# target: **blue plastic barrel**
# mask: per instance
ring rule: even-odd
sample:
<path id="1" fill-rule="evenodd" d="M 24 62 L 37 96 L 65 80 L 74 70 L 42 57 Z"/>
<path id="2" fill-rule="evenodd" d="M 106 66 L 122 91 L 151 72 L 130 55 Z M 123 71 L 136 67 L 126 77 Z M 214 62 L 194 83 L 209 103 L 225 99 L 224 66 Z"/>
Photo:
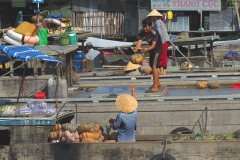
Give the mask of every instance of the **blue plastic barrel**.
<path id="1" fill-rule="evenodd" d="M 84 56 L 85 57 L 83 53 L 81 52 L 83 51 L 78 51 L 76 52 L 78 53 L 74 54 L 73 59 L 76 60 L 84 60 Z M 75 62 L 74 60 L 74 65 L 75 65 L 77 70 L 82 70 L 82 63 L 80 62 Z"/>

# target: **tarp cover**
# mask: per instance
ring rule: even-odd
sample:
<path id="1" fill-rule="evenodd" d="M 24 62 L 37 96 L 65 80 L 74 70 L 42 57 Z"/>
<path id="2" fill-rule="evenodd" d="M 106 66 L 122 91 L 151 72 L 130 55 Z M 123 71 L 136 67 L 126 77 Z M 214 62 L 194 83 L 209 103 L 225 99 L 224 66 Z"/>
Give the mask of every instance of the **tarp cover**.
<path id="1" fill-rule="evenodd" d="M 50 65 L 54 67 L 57 67 L 58 65 L 62 63 L 62 62 L 51 57 L 28 45 L 20 45 L 22 46 L 16 45 L 4 45 L 0 46 L 0 63 L 3 64 L 10 61 L 10 60 L 19 59 L 23 60 L 24 61 L 29 61 L 34 59 L 35 60 L 40 60 L 49 62 L 49 66 Z"/>

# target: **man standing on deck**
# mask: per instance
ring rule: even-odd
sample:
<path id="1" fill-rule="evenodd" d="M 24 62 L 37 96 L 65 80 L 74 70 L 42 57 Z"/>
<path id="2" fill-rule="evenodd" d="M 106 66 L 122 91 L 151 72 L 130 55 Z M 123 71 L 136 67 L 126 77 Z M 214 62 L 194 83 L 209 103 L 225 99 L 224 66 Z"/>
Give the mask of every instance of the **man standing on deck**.
<path id="1" fill-rule="evenodd" d="M 133 51 L 134 53 L 138 52 L 138 50 L 141 46 L 143 40 L 148 42 L 150 45 L 150 47 L 148 48 L 144 48 L 143 47 L 142 52 L 150 52 L 150 57 L 149 62 L 151 69 L 152 67 L 153 80 L 153 84 L 147 92 L 145 93 L 158 92 L 158 88 L 160 85 L 158 70 L 159 66 L 159 63 L 162 51 L 162 44 L 161 37 L 158 31 L 152 28 L 152 23 L 151 19 L 147 18 L 142 21 L 142 23 L 143 29 L 141 30 L 140 31 L 138 35 L 138 41 L 136 46 Z"/>
<path id="2" fill-rule="evenodd" d="M 162 45 L 162 52 L 160 60 L 160 73 L 158 74 L 166 74 L 167 64 L 167 56 L 168 48 L 170 40 L 167 30 L 166 26 L 165 25 L 161 19 L 162 16 L 163 18 L 163 15 L 156 10 L 154 9 L 146 16 L 149 17 L 150 17 L 153 23 L 153 28 L 157 30 L 158 30 L 159 33 L 161 37 Z"/>
<path id="3" fill-rule="evenodd" d="M 115 121 L 115 119 L 111 119 L 110 118 L 109 123 L 112 124 L 114 130 L 117 130 L 118 128 L 118 142 L 135 142 L 135 130 L 136 126 L 137 110 L 138 103 L 136 99 L 135 92 L 136 88 L 135 86 L 131 86 L 132 94 L 132 96 L 127 94 L 122 94 L 117 97 L 116 102 L 116 107 L 121 111 L 117 116 Z"/>
<path id="4" fill-rule="evenodd" d="M 102 66 L 105 62 L 105 60 L 103 54 L 101 54 L 98 50 L 94 50 L 93 47 L 93 46 L 92 42 L 87 42 L 86 45 L 87 54 L 86 52 L 86 58 L 90 60 L 93 60 L 94 66 L 94 68 L 101 68 Z"/>

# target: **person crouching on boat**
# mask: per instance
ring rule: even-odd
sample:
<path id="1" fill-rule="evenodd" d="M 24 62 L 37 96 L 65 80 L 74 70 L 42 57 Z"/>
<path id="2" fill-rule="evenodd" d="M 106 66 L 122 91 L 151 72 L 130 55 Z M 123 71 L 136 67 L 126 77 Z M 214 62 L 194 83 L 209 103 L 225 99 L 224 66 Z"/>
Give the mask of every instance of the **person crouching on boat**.
<path id="1" fill-rule="evenodd" d="M 117 97 L 116 101 L 116 105 L 117 109 L 121 112 L 117 115 L 116 119 L 111 119 L 110 118 L 109 123 L 112 124 L 113 129 L 116 130 L 118 129 L 118 142 L 135 142 L 135 133 L 137 114 L 137 110 L 138 103 L 136 99 L 135 92 L 136 88 L 135 86 L 131 86 L 132 96 L 128 94 L 122 94 Z"/>
<path id="2" fill-rule="evenodd" d="M 137 53 L 142 44 L 142 41 L 146 41 L 149 43 L 150 47 L 148 48 L 142 48 L 141 52 L 150 52 L 149 64 L 152 69 L 153 79 L 153 84 L 146 93 L 157 92 L 158 92 L 158 88 L 160 85 L 158 70 L 159 66 L 159 63 L 162 51 L 162 44 L 161 37 L 158 31 L 152 28 L 152 21 L 148 18 L 147 18 L 142 21 L 142 23 L 143 29 L 141 30 L 140 31 L 137 38 L 138 38 L 138 41 L 133 51 L 135 53 Z"/>
<path id="3" fill-rule="evenodd" d="M 86 45 L 86 49 L 87 53 L 86 54 L 86 58 L 90 60 L 93 60 L 94 66 L 94 68 L 101 68 L 102 66 L 105 62 L 105 60 L 103 54 L 102 54 L 97 50 L 95 50 L 94 51 L 92 42 L 87 42 Z"/>
<path id="4" fill-rule="evenodd" d="M 146 16 L 149 17 L 153 23 L 153 28 L 157 30 L 158 30 L 159 33 L 161 37 L 162 45 L 162 52 L 160 60 L 159 68 L 160 70 L 159 74 L 166 74 L 167 64 L 167 56 L 168 48 L 170 40 L 167 30 L 167 29 L 161 18 L 163 15 L 156 10 L 154 9 Z"/>

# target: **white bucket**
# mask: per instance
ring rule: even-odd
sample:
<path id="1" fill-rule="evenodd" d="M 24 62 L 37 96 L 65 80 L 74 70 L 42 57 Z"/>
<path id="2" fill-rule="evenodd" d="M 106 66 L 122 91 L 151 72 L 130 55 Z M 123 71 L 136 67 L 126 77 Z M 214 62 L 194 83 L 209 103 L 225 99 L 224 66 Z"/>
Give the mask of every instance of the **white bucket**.
<path id="1" fill-rule="evenodd" d="M 51 77 L 48 81 L 48 98 L 54 98 L 55 94 L 56 91 L 56 98 L 67 98 L 68 96 L 68 88 L 66 79 L 64 79 L 58 78 L 58 86 L 56 86 L 57 82 L 57 79 L 56 79 L 52 77 L 52 79 Z"/>

